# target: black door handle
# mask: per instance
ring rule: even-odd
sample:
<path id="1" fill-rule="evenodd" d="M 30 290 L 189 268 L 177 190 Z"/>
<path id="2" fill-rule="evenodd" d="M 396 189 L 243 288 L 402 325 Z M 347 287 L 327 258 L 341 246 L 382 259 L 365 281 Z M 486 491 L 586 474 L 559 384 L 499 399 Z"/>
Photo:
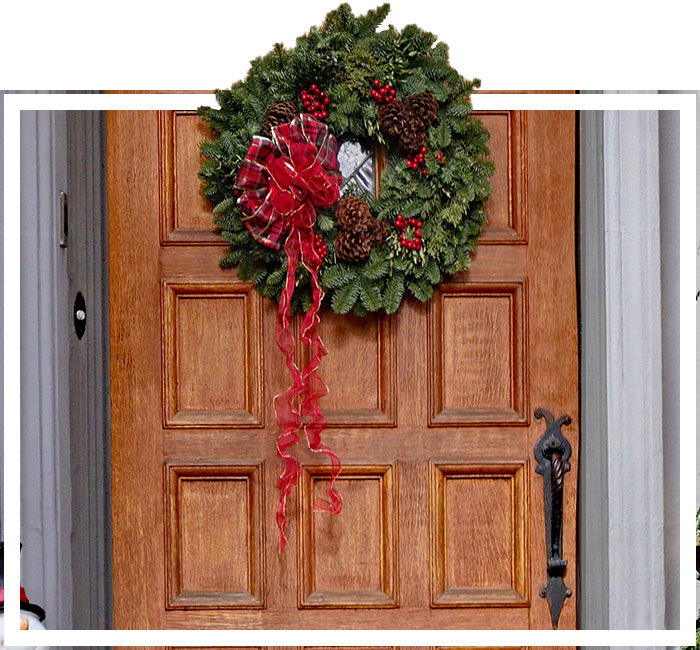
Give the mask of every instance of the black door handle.
<path id="1" fill-rule="evenodd" d="M 537 462 L 536 472 L 543 476 L 547 551 L 547 582 L 540 588 L 540 596 L 548 599 L 553 628 L 557 628 L 559 618 L 565 599 L 572 595 L 571 589 L 565 585 L 564 579 L 567 563 L 563 558 L 562 542 L 563 526 L 563 508 L 564 476 L 570 469 L 569 459 L 571 455 L 571 445 L 561 432 L 561 426 L 571 424 L 571 418 L 565 414 L 555 420 L 551 413 L 546 408 L 536 408 L 534 414 L 537 419 L 545 419 L 547 427 L 544 433 L 535 444 L 534 451 Z"/>

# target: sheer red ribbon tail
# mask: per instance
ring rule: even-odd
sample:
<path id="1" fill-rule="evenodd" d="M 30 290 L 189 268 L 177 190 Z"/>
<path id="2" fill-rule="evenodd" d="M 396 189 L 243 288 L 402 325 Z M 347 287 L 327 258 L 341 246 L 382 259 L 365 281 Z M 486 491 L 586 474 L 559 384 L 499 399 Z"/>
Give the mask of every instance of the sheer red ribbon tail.
<path id="1" fill-rule="evenodd" d="M 302 374 L 296 364 L 294 358 L 295 349 L 294 338 L 290 330 L 291 310 L 291 299 L 294 291 L 296 270 L 300 253 L 300 248 L 295 237 L 289 235 L 285 245 L 288 262 L 286 282 L 280 298 L 277 314 L 275 337 L 276 343 L 285 356 L 286 364 L 292 377 L 292 386 L 274 398 L 274 404 L 277 422 L 281 430 L 277 442 L 277 455 L 283 462 L 283 470 L 278 483 L 280 499 L 276 514 L 276 520 L 280 533 L 280 553 L 284 548 L 286 541 L 286 502 L 293 489 L 300 472 L 299 462 L 289 451 L 299 440 L 298 432 L 302 425 L 301 413 L 296 405 L 298 396 L 302 394 L 303 386 Z"/>
<path id="2" fill-rule="evenodd" d="M 298 432 L 303 426 L 309 447 L 312 451 L 326 454 L 331 460 L 331 474 L 328 499 L 318 498 L 312 508 L 338 514 L 342 506 L 342 498 L 334 487 L 342 467 L 338 457 L 320 438 L 326 424 L 326 419 L 318 405 L 319 398 L 327 394 L 328 388 L 317 372 L 323 357 L 327 351 L 316 331 L 319 320 L 318 312 L 324 295 L 318 277 L 322 257 L 315 247 L 313 230 L 309 228 L 292 228 L 284 246 L 288 261 L 287 276 L 278 307 L 275 340 L 285 356 L 286 364 L 292 377 L 292 386 L 274 399 L 277 423 L 281 430 L 277 443 L 277 455 L 283 462 L 283 470 L 279 480 L 280 500 L 276 515 L 276 520 L 280 533 L 280 552 L 284 549 L 286 542 L 286 503 L 300 474 L 300 463 L 289 451 L 299 440 Z M 312 303 L 303 320 L 300 338 L 309 349 L 309 360 L 302 373 L 297 366 L 294 357 L 295 349 L 294 338 L 290 330 L 291 312 L 291 299 L 294 292 L 296 270 L 300 259 L 311 275 Z M 300 409 L 296 406 L 298 397 L 301 401 Z M 307 423 L 302 425 L 302 417 L 306 417 Z"/>
<path id="3" fill-rule="evenodd" d="M 322 359 L 328 352 L 316 331 L 319 320 L 318 312 L 324 295 L 317 275 L 322 262 L 322 256 L 315 250 L 313 230 L 300 232 L 302 262 L 310 271 L 312 290 L 312 304 L 306 313 L 302 324 L 301 335 L 302 340 L 309 349 L 309 360 L 302 374 L 304 400 L 301 405 L 301 415 L 308 418 L 304 428 L 309 448 L 313 451 L 325 454 L 331 459 L 331 475 L 329 489 L 329 499 L 318 498 L 312 507 L 316 510 L 320 510 L 338 514 L 342 507 L 342 499 L 334 485 L 342 469 L 341 463 L 337 455 L 326 445 L 322 442 L 321 435 L 327 420 L 319 408 L 318 399 L 328 393 L 328 388 L 317 372 Z"/>

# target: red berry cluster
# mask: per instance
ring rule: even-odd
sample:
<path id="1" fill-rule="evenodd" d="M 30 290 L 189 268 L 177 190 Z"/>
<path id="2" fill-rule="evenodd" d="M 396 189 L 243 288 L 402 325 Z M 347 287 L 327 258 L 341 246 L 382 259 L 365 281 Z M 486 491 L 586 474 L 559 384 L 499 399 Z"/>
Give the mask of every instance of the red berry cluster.
<path id="1" fill-rule="evenodd" d="M 301 100 L 303 105 L 307 112 L 311 113 L 316 119 L 325 119 L 328 115 L 327 108 L 330 102 L 329 97 L 322 91 L 321 91 L 316 83 L 312 83 L 308 90 L 304 89 L 301 93 Z"/>
<path id="2" fill-rule="evenodd" d="M 414 170 L 418 170 L 420 166 L 422 175 L 427 175 L 427 170 L 424 165 L 425 161 L 425 155 L 427 152 L 427 148 L 424 146 L 422 146 L 420 152 L 413 155 L 409 154 L 407 155 L 406 164 L 407 167 Z"/>
<path id="3" fill-rule="evenodd" d="M 419 251 L 421 249 L 422 244 L 421 235 L 422 235 L 421 230 L 423 224 L 421 220 L 413 218 L 406 219 L 400 214 L 398 214 L 395 220 L 395 226 L 400 229 L 401 229 L 402 233 L 399 238 L 401 247 Z M 405 236 L 408 226 L 413 227 L 413 239 L 410 239 Z"/>
<path id="4" fill-rule="evenodd" d="M 443 165 L 445 164 L 445 160 L 443 155 L 441 151 L 436 154 L 436 158 L 441 165 Z"/>
<path id="5" fill-rule="evenodd" d="M 322 260 L 327 254 L 327 246 L 324 241 L 321 235 L 315 232 L 314 237 L 314 249 L 320 256 Z"/>
<path id="6" fill-rule="evenodd" d="M 379 79 L 374 79 L 373 83 L 374 87 L 371 91 L 371 96 L 377 104 L 388 102 L 396 102 L 396 89 L 392 87 L 387 83 L 382 86 L 382 85 Z"/>

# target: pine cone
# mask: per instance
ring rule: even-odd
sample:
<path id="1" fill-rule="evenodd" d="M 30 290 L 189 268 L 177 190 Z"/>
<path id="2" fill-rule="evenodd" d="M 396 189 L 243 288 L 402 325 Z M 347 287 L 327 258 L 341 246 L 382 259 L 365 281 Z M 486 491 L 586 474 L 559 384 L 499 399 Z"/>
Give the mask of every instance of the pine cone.
<path id="1" fill-rule="evenodd" d="M 417 117 L 422 121 L 423 125 L 426 129 L 437 120 L 438 103 L 433 95 L 429 93 L 423 93 L 423 94 L 406 98 L 403 103 L 406 112 Z"/>
<path id="2" fill-rule="evenodd" d="M 390 102 L 381 105 L 378 112 L 378 122 L 381 130 L 389 136 L 398 136 L 403 130 L 405 123 L 405 116 L 404 105 L 400 102 Z"/>
<path id="3" fill-rule="evenodd" d="M 272 129 L 282 124 L 291 122 L 299 113 L 298 109 L 295 103 L 291 101 L 286 101 L 282 102 L 277 102 L 271 105 L 267 113 L 265 131 L 269 138 L 272 134 Z"/>
<path id="4" fill-rule="evenodd" d="M 351 263 L 360 262 L 368 257 L 371 249 L 371 235 L 365 228 L 357 230 L 344 230 L 339 232 L 335 245 L 335 249 L 336 255 L 339 260 Z"/>
<path id="5" fill-rule="evenodd" d="M 406 119 L 404 128 L 399 134 L 399 142 L 402 149 L 408 153 L 414 154 L 419 152 L 425 142 L 426 136 L 426 132 L 425 127 L 422 121 L 419 117 L 412 115 L 408 115 Z"/>
<path id="6" fill-rule="evenodd" d="M 386 223 L 385 222 L 375 218 L 374 221 L 375 222 L 373 236 L 371 243 L 371 247 L 375 247 L 379 246 L 383 243 L 387 233 Z"/>
<path id="7" fill-rule="evenodd" d="M 335 215 L 336 224 L 340 230 L 347 230 L 353 228 L 354 224 L 363 217 L 367 218 L 371 218 L 370 208 L 364 200 L 358 197 L 349 196 L 340 200 L 336 206 Z"/>

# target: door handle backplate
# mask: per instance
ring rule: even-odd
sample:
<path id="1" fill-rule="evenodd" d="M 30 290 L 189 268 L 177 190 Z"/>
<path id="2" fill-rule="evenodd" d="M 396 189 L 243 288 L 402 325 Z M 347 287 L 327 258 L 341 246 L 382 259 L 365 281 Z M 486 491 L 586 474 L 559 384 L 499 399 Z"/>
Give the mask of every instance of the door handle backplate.
<path id="1" fill-rule="evenodd" d="M 544 408 L 536 408 L 534 414 L 537 419 L 545 419 L 547 427 L 544 433 L 535 444 L 534 451 L 537 462 L 536 470 L 543 478 L 547 551 L 547 582 L 540 588 L 540 596 L 548 600 L 553 628 L 557 628 L 559 618 L 565 599 L 571 596 L 572 592 L 563 581 L 568 562 L 563 558 L 562 542 L 563 532 L 563 510 L 564 476 L 570 469 L 571 445 L 562 433 L 561 426 L 571 424 L 571 418 L 565 414 L 555 420 L 551 412 Z"/>

